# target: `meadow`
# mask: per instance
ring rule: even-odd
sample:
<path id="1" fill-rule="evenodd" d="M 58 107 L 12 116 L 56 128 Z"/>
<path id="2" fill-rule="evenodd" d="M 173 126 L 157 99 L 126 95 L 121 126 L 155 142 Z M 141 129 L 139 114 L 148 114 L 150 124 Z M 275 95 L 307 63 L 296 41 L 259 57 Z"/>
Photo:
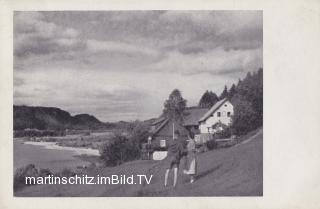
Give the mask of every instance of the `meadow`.
<path id="1" fill-rule="evenodd" d="M 124 163 L 119 166 L 111 167 L 92 167 L 82 170 L 82 174 L 87 174 L 91 176 L 109 176 L 113 174 L 122 175 L 142 174 L 153 175 L 151 184 L 143 184 L 123 185 L 124 184 L 113 185 L 38 185 L 26 187 L 20 190 L 15 192 L 14 196 L 28 196 L 39 197 L 66 196 L 64 197 L 75 196 L 79 197 L 98 196 L 263 196 L 263 187 L 262 183 L 263 175 L 263 133 L 261 128 L 243 137 L 241 142 L 235 146 L 221 149 L 213 150 L 198 154 L 198 174 L 194 183 L 190 184 L 187 176 L 182 173 L 182 166 L 179 172 L 179 178 L 177 188 L 171 186 L 163 187 L 163 179 L 166 166 L 162 161 L 138 160 Z M 171 178 L 169 184 L 172 185 Z"/>

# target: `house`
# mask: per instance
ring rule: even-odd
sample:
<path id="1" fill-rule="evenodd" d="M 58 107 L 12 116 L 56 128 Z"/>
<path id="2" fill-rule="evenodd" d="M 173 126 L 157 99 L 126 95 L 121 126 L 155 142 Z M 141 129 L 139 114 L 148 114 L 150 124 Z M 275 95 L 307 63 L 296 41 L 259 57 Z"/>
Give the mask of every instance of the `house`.
<path id="1" fill-rule="evenodd" d="M 152 140 L 151 141 L 151 146 L 152 146 L 154 150 L 163 151 L 167 150 L 168 142 L 168 140 L 172 140 L 174 130 L 179 130 L 180 133 L 182 137 L 186 138 L 188 134 L 188 130 L 182 125 L 179 122 L 164 118 L 160 118 L 153 123 L 151 127 L 151 132 L 150 132 Z"/>
<path id="2" fill-rule="evenodd" d="M 183 117 L 183 123 L 179 123 L 179 122 L 168 119 L 162 116 L 153 122 L 151 126 L 150 135 L 150 143 L 153 148 L 157 152 L 153 154 L 159 155 L 159 152 L 167 151 L 168 140 L 172 140 L 174 130 L 178 130 L 183 138 L 187 138 L 188 133 L 191 131 L 196 134 L 197 137 L 203 136 L 205 138 L 209 138 L 211 134 L 215 133 L 221 129 L 221 124 L 228 126 L 231 124 L 231 117 L 233 114 L 233 106 L 228 99 L 224 99 L 219 101 L 213 106 L 210 109 L 206 108 L 193 107 L 189 107 L 184 110 Z M 161 156 L 165 156 L 162 153 Z"/>
<path id="3" fill-rule="evenodd" d="M 204 114 L 199 120 L 199 125 L 200 133 L 214 133 L 219 130 L 215 129 L 216 124 L 220 123 L 229 126 L 232 122 L 231 118 L 234 113 L 234 109 L 233 106 L 228 99 L 227 100 L 226 98 L 219 101 L 214 105 L 211 107 L 209 111 Z M 219 129 L 222 126 L 218 126 Z"/>

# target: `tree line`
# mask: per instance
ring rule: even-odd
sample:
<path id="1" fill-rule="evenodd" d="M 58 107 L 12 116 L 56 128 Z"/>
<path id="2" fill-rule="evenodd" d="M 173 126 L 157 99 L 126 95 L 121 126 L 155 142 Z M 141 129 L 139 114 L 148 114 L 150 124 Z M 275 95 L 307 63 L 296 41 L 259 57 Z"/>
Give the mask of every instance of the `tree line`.
<path id="1" fill-rule="evenodd" d="M 230 100 L 234 107 L 234 113 L 232 125 L 232 129 L 235 135 L 242 135 L 247 133 L 250 131 L 262 126 L 263 122 L 263 69 L 261 68 L 256 72 L 252 73 L 248 72 L 246 76 L 243 80 L 239 80 L 237 84 L 232 84 L 229 90 L 226 85 L 219 97 L 213 92 L 207 90 L 202 96 L 199 102 L 198 107 L 211 108 L 216 102 L 222 99 L 227 98 Z"/>

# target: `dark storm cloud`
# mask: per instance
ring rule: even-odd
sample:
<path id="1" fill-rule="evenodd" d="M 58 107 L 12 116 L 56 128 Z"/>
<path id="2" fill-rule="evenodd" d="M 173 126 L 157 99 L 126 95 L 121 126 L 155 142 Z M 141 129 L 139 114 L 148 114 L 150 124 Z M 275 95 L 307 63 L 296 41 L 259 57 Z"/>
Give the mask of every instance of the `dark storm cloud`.
<path id="1" fill-rule="evenodd" d="M 45 15 L 39 12 L 14 12 L 14 55 L 18 57 L 23 57 L 35 55 L 44 55 L 54 53 L 63 53 L 83 49 L 85 44 L 78 38 L 78 32 L 72 28 L 64 28 L 46 20 Z"/>
<path id="2" fill-rule="evenodd" d="M 15 12 L 15 53 L 16 57 L 52 55 L 48 58 L 54 61 L 73 60 L 77 63 L 93 65 L 97 68 L 105 66 L 111 66 L 115 69 L 120 70 L 126 69 L 130 66 L 135 66 L 139 69 L 140 64 L 161 62 L 168 52 L 177 51 L 182 54 L 189 54 L 206 53 L 219 48 L 226 50 L 253 50 L 262 47 L 262 13 L 255 11 L 242 12 L 218 11 L 111 11 L 107 12 Z M 19 59 L 15 65 L 19 66 Z M 20 65 L 21 68 L 25 65 Z"/>

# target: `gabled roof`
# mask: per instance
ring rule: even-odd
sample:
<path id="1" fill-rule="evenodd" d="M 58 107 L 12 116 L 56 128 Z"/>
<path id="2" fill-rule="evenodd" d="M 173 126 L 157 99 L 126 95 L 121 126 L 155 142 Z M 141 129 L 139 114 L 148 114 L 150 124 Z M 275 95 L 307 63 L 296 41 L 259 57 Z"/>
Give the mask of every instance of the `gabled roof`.
<path id="1" fill-rule="evenodd" d="M 162 122 L 161 123 L 155 130 L 151 131 L 151 133 L 152 135 L 157 133 L 158 132 L 168 123 L 169 119 L 161 118 L 164 120 L 158 120 Z M 158 123 L 160 123 L 159 121 Z"/>
<path id="2" fill-rule="evenodd" d="M 162 116 L 160 117 L 154 121 L 151 125 L 156 125 L 162 122 L 166 119 L 166 118 Z"/>
<path id="3" fill-rule="evenodd" d="M 189 126 L 198 125 L 198 122 L 201 117 L 205 115 L 206 111 L 207 113 L 209 109 L 207 108 L 187 108 L 184 112 L 184 121 L 183 125 L 185 126 Z"/>
<path id="4" fill-rule="evenodd" d="M 214 105 L 210 108 L 210 109 L 204 116 L 200 118 L 199 122 L 201 122 L 205 120 L 213 114 L 214 114 L 214 112 L 220 108 L 226 101 L 229 101 L 227 100 L 229 99 L 225 98 L 219 101 Z"/>
<path id="5" fill-rule="evenodd" d="M 183 118 L 183 124 L 181 125 L 185 126 L 198 125 L 198 122 L 201 117 L 210 109 L 207 108 L 191 107 L 184 109 Z M 157 126 L 157 128 L 149 133 L 154 134 L 155 134 L 159 132 L 169 121 L 170 120 L 162 116 L 159 117 L 161 118 L 159 118 L 152 123 L 153 126 Z"/>

